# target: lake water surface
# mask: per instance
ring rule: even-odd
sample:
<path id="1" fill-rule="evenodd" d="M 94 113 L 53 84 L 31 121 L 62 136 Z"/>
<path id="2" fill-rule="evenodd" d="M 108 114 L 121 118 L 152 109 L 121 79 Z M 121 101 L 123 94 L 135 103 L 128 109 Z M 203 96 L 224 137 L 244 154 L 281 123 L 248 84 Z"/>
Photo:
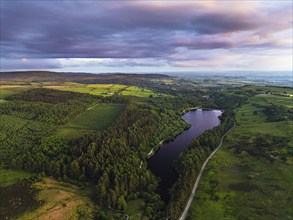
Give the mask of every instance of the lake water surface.
<path id="1" fill-rule="evenodd" d="M 205 110 L 200 109 L 196 110 L 187 112 L 181 117 L 190 124 L 192 124 L 190 128 L 179 135 L 174 139 L 174 141 L 163 144 L 159 150 L 155 152 L 155 153 L 152 157 L 148 159 L 148 167 L 156 176 L 160 177 L 161 180 L 159 188 L 159 193 L 165 202 L 169 200 L 168 191 L 175 182 L 177 178 L 177 174 L 173 167 L 174 160 L 178 159 L 180 153 L 186 149 L 193 138 L 201 134 L 205 131 L 214 127 L 220 124 L 220 121 L 218 117 L 223 113 L 219 110 Z"/>

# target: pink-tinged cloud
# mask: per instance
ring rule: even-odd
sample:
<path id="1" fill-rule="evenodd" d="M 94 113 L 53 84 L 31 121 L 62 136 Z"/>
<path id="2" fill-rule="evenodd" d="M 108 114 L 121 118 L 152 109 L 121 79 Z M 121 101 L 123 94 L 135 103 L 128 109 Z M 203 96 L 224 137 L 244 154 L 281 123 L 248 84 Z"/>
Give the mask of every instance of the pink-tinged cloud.
<path id="1" fill-rule="evenodd" d="M 21 58 L 20 61 L 23 62 L 27 62 L 29 60 L 26 58 Z"/>

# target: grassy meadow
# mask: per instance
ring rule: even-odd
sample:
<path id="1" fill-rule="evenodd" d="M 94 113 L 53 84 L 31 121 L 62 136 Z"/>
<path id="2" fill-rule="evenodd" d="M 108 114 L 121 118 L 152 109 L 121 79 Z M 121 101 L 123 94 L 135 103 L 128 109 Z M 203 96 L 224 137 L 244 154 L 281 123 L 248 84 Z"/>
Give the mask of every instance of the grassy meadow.
<path id="1" fill-rule="evenodd" d="M 90 108 L 86 111 L 82 113 L 75 118 L 66 125 L 61 127 L 57 135 L 59 136 L 61 135 L 68 136 L 68 137 L 76 135 L 78 133 L 82 133 L 88 131 L 99 131 L 104 129 L 108 127 L 115 121 L 125 108 L 126 106 L 122 104 L 99 104 Z"/>
<path id="2" fill-rule="evenodd" d="M 9 170 L 0 169 L 0 187 L 6 187 L 14 184 L 19 181 L 27 178 L 31 176 L 31 173 L 23 171 Z"/>
<path id="3" fill-rule="evenodd" d="M 266 100 L 268 100 L 266 101 L 275 105 L 281 105 L 289 108 L 293 108 L 293 96 L 285 96 L 269 95 L 264 95 L 266 96 L 261 96 Z"/>
<path id="4" fill-rule="evenodd" d="M 89 85 L 81 84 L 74 84 L 76 85 L 72 85 L 56 86 L 55 89 L 56 89 L 64 91 L 70 91 L 75 92 L 86 93 L 94 95 L 105 96 L 111 96 L 111 95 L 119 93 L 119 91 L 120 91 L 126 88 L 127 86 L 115 84 L 87 84 Z M 52 88 L 52 86 L 48 86 L 48 88 Z"/>
<path id="5" fill-rule="evenodd" d="M 293 202 L 292 198 L 293 192 L 293 174 L 292 170 L 293 162 L 291 152 L 293 147 L 292 134 L 292 121 L 267 122 L 266 117 L 262 112 L 255 104 L 265 105 L 270 105 L 270 97 L 257 96 L 252 98 L 236 112 L 237 126 L 227 137 L 222 147 L 209 163 L 201 179 L 197 193 L 190 209 L 188 219 L 210 220 L 219 219 L 293 219 Z M 262 143 L 255 140 L 259 135 L 268 135 L 264 137 L 278 138 L 281 140 L 290 137 L 291 140 L 286 147 L 281 144 L 277 147 L 270 145 L 263 146 Z M 285 97 L 278 96 L 274 96 L 274 103 L 282 103 L 286 105 Z M 256 142 L 258 144 L 254 148 L 250 145 Z M 250 152 L 263 152 L 254 155 Z"/>
<path id="6" fill-rule="evenodd" d="M 141 88 L 136 86 L 130 86 L 118 84 L 84 84 L 72 82 L 29 82 L 25 83 L 25 84 L 21 82 L 17 83 L 9 82 L 5 82 L 0 89 L 0 100 L 1 100 L 8 96 L 33 88 L 44 88 L 55 89 L 65 91 L 84 93 L 106 97 L 107 96 L 117 95 L 132 96 L 141 97 L 158 96 L 158 94 L 148 89 Z"/>
<path id="7" fill-rule="evenodd" d="M 14 87 L 10 88 L 0 87 L 0 100 L 2 100 L 11 95 L 19 93 L 24 91 L 28 89 L 26 88 L 17 88 L 19 87 L 13 88 Z"/>
<path id="8" fill-rule="evenodd" d="M 119 95 L 130 96 L 142 97 L 157 96 L 157 94 L 150 90 L 133 86 L 129 86 L 117 84 L 72 84 L 74 85 L 54 86 L 47 86 L 47 88 L 53 88 L 64 91 L 70 91 L 75 92 L 86 93 L 94 95 L 105 96 Z"/>
<path id="9" fill-rule="evenodd" d="M 152 91 L 147 89 L 141 88 L 134 86 L 131 86 L 127 87 L 123 90 L 122 90 L 120 94 L 122 95 L 129 96 L 147 97 L 152 96 L 158 96 Z"/>

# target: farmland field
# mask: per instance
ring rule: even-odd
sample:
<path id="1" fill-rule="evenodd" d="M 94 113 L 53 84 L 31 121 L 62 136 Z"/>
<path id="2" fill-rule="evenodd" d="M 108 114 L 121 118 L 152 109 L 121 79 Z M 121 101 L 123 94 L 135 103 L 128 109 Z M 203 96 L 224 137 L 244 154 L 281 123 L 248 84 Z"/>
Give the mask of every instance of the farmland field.
<path id="1" fill-rule="evenodd" d="M 146 89 L 134 86 L 129 86 L 117 84 L 71 84 L 73 85 L 55 86 L 47 86 L 47 88 L 52 88 L 65 91 L 70 91 L 75 92 L 86 93 L 94 95 L 107 96 L 111 96 L 115 94 L 118 95 L 132 96 L 143 97 L 149 97 L 150 95 L 157 96 L 154 92 L 148 89 Z"/>
<path id="2" fill-rule="evenodd" d="M 89 85 L 81 84 L 71 84 L 73 85 L 69 85 L 54 87 L 54 88 L 59 90 L 76 92 L 92 94 L 92 95 L 109 96 L 113 95 L 113 94 L 117 93 L 121 90 L 127 87 L 123 85 L 113 84 L 87 84 Z M 51 88 L 50 86 L 47 88 Z"/>
<path id="3" fill-rule="evenodd" d="M 89 130 L 87 131 L 94 130 L 102 130 L 106 128 L 111 125 L 122 112 L 125 108 L 125 105 L 121 104 L 99 104 L 95 106 L 82 113 L 66 125 L 60 129 L 58 135 L 64 134 L 65 136 L 69 134 L 78 130 L 84 131 Z"/>
<path id="4" fill-rule="evenodd" d="M 118 84 L 83 84 L 71 82 L 58 83 L 50 82 L 32 82 L 24 85 L 22 84 L 9 84 L 2 86 L 4 88 L 0 88 L 0 99 L 3 99 L 8 96 L 14 94 L 33 88 L 42 88 L 55 89 L 65 91 L 84 93 L 95 95 L 104 96 L 120 95 L 141 97 L 158 96 L 157 94 L 152 91 L 148 89 L 141 88 L 136 86 L 129 86 Z"/>
<path id="5" fill-rule="evenodd" d="M 281 105 L 285 106 L 289 108 L 293 108 L 293 97 L 285 96 L 268 95 L 262 97 L 264 98 L 264 99 L 268 101 L 268 102 L 273 104 L 276 105 Z"/>
<path id="6" fill-rule="evenodd" d="M 147 97 L 149 97 L 151 95 L 155 96 L 157 95 L 150 90 L 141 88 L 134 86 L 129 86 L 131 87 L 127 87 L 120 93 L 121 95 L 130 96 Z"/>

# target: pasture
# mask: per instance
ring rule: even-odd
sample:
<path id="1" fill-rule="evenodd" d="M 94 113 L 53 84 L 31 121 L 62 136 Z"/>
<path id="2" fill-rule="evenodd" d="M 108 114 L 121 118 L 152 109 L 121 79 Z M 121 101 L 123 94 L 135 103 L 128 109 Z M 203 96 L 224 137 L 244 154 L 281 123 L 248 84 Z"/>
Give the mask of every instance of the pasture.
<path id="1" fill-rule="evenodd" d="M 158 96 L 152 91 L 147 89 L 141 88 L 134 86 L 129 86 L 122 90 L 120 94 L 122 95 L 129 96 L 147 97 L 152 96 L 150 95 L 154 96 Z"/>
<path id="2" fill-rule="evenodd" d="M 119 93 L 119 91 L 120 91 L 127 87 L 128 86 L 116 84 L 75 84 L 67 85 L 69 84 L 62 86 L 55 86 L 54 89 L 56 89 L 64 91 L 70 91 L 75 92 L 86 93 L 94 95 L 105 96 L 110 96 Z M 52 88 L 52 86 L 48 86 L 47 88 Z"/>
<path id="3" fill-rule="evenodd" d="M 268 100 L 266 101 L 275 105 L 282 105 L 289 108 L 293 108 L 293 96 L 285 96 L 269 95 L 264 95 L 266 96 L 261 96 L 266 100 Z"/>
<path id="4" fill-rule="evenodd" d="M 69 91 L 74 92 L 85 93 L 93 95 L 104 96 L 104 97 L 108 96 L 117 95 L 132 96 L 141 97 L 158 96 L 158 94 L 148 89 L 142 88 L 135 86 L 130 86 L 118 84 L 84 84 L 72 82 L 30 82 L 26 84 L 13 84 L 3 85 L 0 89 L 0 100 L 6 97 L 29 89 L 36 88 L 42 88 L 55 89 L 63 91 Z"/>
<path id="5" fill-rule="evenodd" d="M 67 136 L 76 135 L 76 133 L 82 133 L 88 131 L 99 131 L 104 129 L 110 126 L 118 117 L 123 111 L 124 110 L 126 106 L 122 104 L 99 104 L 90 108 L 86 111 L 82 113 L 75 118 L 66 125 L 60 128 L 59 132 L 58 132 L 57 136 L 63 135 Z"/>
<path id="6" fill-rule="evenodd" d="M 118 84 L 79 84 L 75 83 L 77 84 L 65 84 L 61 86 L 44 86 L 47 88 L 52 88 L 65 91 L 70 91 L 75 92 L 86 93 L 94 95 L 105 96 L 119 95 L 130 96 L 142 97 L 157 96 L 157 94 L 150 90 L 134 86 L 129 86 Z"/>

